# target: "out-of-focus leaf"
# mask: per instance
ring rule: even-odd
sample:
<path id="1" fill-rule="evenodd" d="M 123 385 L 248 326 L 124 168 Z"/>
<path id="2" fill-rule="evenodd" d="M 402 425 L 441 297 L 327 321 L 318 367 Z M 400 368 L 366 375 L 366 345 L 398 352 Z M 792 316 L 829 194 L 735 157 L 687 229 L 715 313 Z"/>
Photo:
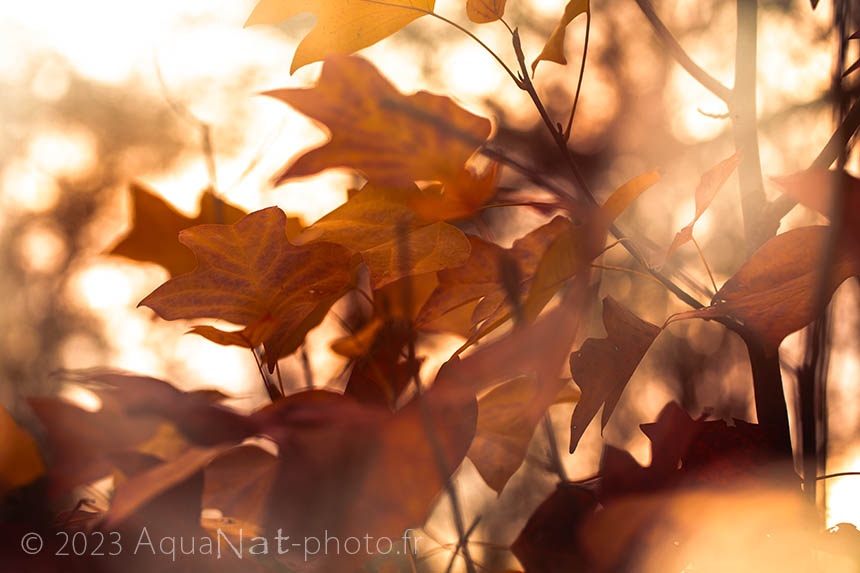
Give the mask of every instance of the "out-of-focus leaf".
<path id="1" fill-rule="evenodd" d="M 45 472 L 45 467 L 35 442 L 30 434 L 18 426 L 6 409 L 0 406 L 0 435 L 3 439 L 0 443 L 0 497 L 14 489 L 32 482 Z"/>
<path id="2" fill-rule="evenodd" d="M 354 56 L 332 56 L 327 58 L 317 85 L 311 88 L 281 89 L 266 93 L 327 126 L 331 135 L 330 140 L 322 146 L 304 153 L 295 160 L 275 178 L 278 183 L 297 177 L 308 176 L 333 167 L 346 167 L 358 170 L 373 184 L 394 188 L 409 185 L 415 181 L 439 181 L 456 183 L 468 159 L 490 134 L 490 120 L 470 113 L 447 97 L 421 92 L 407 96 L 400 93 L 365 59 Z"/>
<path id="3" fill-rule="evenodd" d="M 681 313 L 670 318 L 670 322 L 692 318 L 726 318 L 736 321 L 757 338 L 767 353 L 774 354 L 783 338 L 808 324 L 820 313 L 821 309 L 816 307 L 817 290 L 823 283 L 827 290 L 827 300 L 845 279 L 858 274 L 858 259 L 844 248 L 839 248 L 826 281 L 822 282 L 822 263 L 830 229 L 823 226 L 810 226 L 787 231 L 767 241 L 716 294 L 710 306 Z"/>
<path id="4" fill-rule="evenodd" d="M 172 277 L 193 270 L 196 262 L 193 253 L 177 241 L 179 232 L 194 225 L 219 223 L 230 224 L 242 218 L 246 213 L 242 210 L 218 199 L 212 192 L 207 190 L 200 198 L 198 215 L 194 218 L 187 217 L 178 212 L 154 192 L 138 182 L 130 184 L 132 229 L 109 251 L 109 254 L 122 256 L 138 261 L 155 263 L 167 269 Z M 288 221 L 288 228 L 300 228 L 299 220 L 291 217 Z"/>
<path id="5" fill-rule="evenodd" d="M 467 16 L 472 22 L 479 23 L 487 23 L 499 20 L 504 14 L 506 0 L 467 0 L 466 4 Z"/>
<path id="6" fill-rule="evenodd" d="M 702 175 L 695 192 L 695 214 L 692 220 L 676 234 L 672 242 L 655 266 L 661 268 L 678 247 L 692 240 L 694 225 L 708 208 L 717 194 L 742 160 L 740 150 L 720 162 Z"/>
<path id="7" fill-rule="evenodd" d="M 309 245 L 320 242 L 336 243 L 359 253 L 370 271 L 372 288 L 378 289 L 406 276 L 420 274 L 458 266 L 468 259 L 470 246 L 465 235 L 458 228 L 443 222 L 428 222 L 418 217 L 404 204 L 411 191 L 399 193 L 367 186 L 342 205 L 319 220 L 293 241 L 298 244 Z"/>
<path id="8" fill-rule="evenodd" d="M 225 451 L 212 460 L 205 469 L 204 477 L 203 508 L 213 508 L 221 511 L 222 515 L 246 524 L 252 524 L 260 528 L 264 521 L 269 497 L 276 475 L 279 461 L 277 457 L 254 445 L 243 445 Z"/>
<path id="9" fill-rule="evenodd" d="M 531 64 L 533 76 L 537 65 L 542 60 L 552 61 L 566 66 L 567 61 L 564 52 L 565 35 L 567 26 L 579 15 L 588 12 L 589 8 L 589 0 L 570 0 L 566 6 L 563 14 L 559 22 L 554 29 L 544 47 L 538 57 Z"/>
<path id="10" fill-rule="evenodd" d="M 577 273 L 599 255 L 605 242 L 606 235 L 612 223 L 637 198 L 645 191 L 661 179 L 657 170 L 652 170 L 631 179 L 613 192 L 599 209 L 595 210 L 592 219 L 582 226 L 568 225 L 553 241 L 546 249 L 535 272 L 533 281 L 524 304 L 524 315 L 527 320 L 533 320 L 553 297 L 561 284 Z"/>
<path id="11" fill-rule="evenodd" d="M 499 173 L 499 165 L 495 163 L 480 175 L 475 175 L 470 169 L 464 169 L 460 176 L 444 185 L 436 185 L 431 190 L 434 194 L 425 193 L 410 200 L 410 207 L 421 217 L 430 220 L 454 220 L 467 218 L 473 216 L 495 194 Z"/>
<path id="12" fill-rule="evenodd" d="M 538 386 L 533 378 L 521 377 L 499 385 L 478 399 L 477 430 L 468 455 L 486 483 L 499 494 L 509 479 L 521 465 L 536 427 L 542 417 L 538 412 L 525 408 L 536 397 Z M 578 400 L 579 392 L 571 389 L 560 392 L 553 403 L 564 403 Z"/>
<path id="13" fill-rule="evenodd" d="M 517 538 L 511 546 L 512 552 L 529 573 L 552 573 L 568 571 L 590 571 L 589 563 L 579 544 L 580 529 L 596 508 L 598 503 L 593 493 L 572 483 L 560 483 L 555 490 L 532 514 Z"/>
<path id="14" fill-rule="evenodd" d="M 237 340 L 228 342 L 251 347 L 264 343 L 270 371 L 283 354 L 282 339 L 303 325 L 323 301 L 333 301 L 350 285 L 349 252 L 341 246 L 323 243 L 297 247 L 290 243 L 285 234 L 286 218 L 280 209 L 272 207 L 248 215 L 233 225 L 205 225 L 182 231 L 179 239 L 196 253 L 198 265 L 194 271 L 169 280 L 139 303 L 151 308 L 164 319 L 215 318 L 246 326 Z M 218 342 L 228 341 L 209 329 L 195 331 Z"/>
<path id="15" fill-rule="evenodd" d="M 653 341 L 660 332 L 660 328 L 639 318 L 611 297 L 606 297 L 603 302 L 603 321 L 608 337 L 601 339 L 591 338 L 585 341 L 580 350 L 570 355 L 570 368 L 573 379 L 582 391 L 582 397 L 574 409 L 571 421 L 570 452 L 574 451 L 586 428 L 603 404 L 601 427 L 605 427 L 628 381 Z"/>
<path id="16" fill-rule="evenodd" d="M 306 12 L 313 12 L 317 18 L 316 24 L 298 45 L 291 66 L 291 74 L 302 66 L 321 60 L 332 54 L 349 54 L 369 46 L 395 33 L 411 22 L 434 9 L 434 0 L 407 0 L 389 3 L 347 0 L 260 0 L 246 22 L 246 26 L 261 24 L 276 24 Z"/>

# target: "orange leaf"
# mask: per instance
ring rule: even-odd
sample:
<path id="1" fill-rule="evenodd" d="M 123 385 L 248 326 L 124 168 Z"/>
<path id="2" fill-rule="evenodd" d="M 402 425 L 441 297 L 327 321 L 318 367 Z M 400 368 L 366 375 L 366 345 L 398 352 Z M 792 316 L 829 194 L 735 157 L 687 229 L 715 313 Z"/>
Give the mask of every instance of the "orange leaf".
<path id="1" fill-rule="evenodd" d="M 363 190 L 351 197 L 348 201 L 313 224 L 301 235 L 293 241 L 297 244 L 312 244 L 322 241 L 338 244 L 360 253 L 371 274 L 371 285 L 375 290 L 406 276 L 430 272 L 460 265 L 468 258 L 469 243 L 463 233 L 455 227 L 443 222 L 429 223 L 419 218 L 404 204 L 410 193 L 384 190 L 366 186 Z"/>
<path id="2" fill-rule="evenodd" d="M 772 238 L 756 251 L 734 276 L 725 283 L 716 294 L 710 306 L 673 315 L 670 321 L 692 318 L 726 318 L 736 321 L 749 332 L 755 335 L 768 353 L 775 354 L 780 343 L 787 335 L 804 327 L 818 315 L 821 309 L 816 308 L 817 289 L 825 283 L 827 300 L 845 279 L 858 274 L 858 260 L 847 249 L 839 248 L 826 283 L 822 282 L 822 263 L 830 229 L 823 226 L 809 226 L 792 230 Z"/>
<path id="3" fill-rule="evenodd" d="M 479 23 L 487 23 L 499 20 L 504 14 L 506 0 L 467 0 L 466 7 L 468 17 L 472 22 Z"/>
<path id="4" fill-rule="evenodd" d="M 412 199 L 408 205 L 420 216 L 428 220 L 454 220 L 467 218 L 477 213 L 486 202 L 495 194 L 499 173 L 499 166 L 496 162 L 482 174 L 478 177 L 470 169 L 464 169 L 460 176 L 442 186 L 435 186 L 432 190 L 439 193 L 431 195 L 427 192 Z"/>
<path id="5" fill-rule="evenodd" d="M 259 0 L 244 26 L 260 24 L 277 24 L 305 12 L 313 12 L 317 19 L 315 26 L 298 45 L 291 66 L 291 74 L 303 66 L 323 59 L 330 54 L 349 54 L 369 46 L 395 33 L 414 20 L 433 10 L 435 0 L 408 0 L 385 2 L 338 0 Z"/>
<path id="6" fill-rule="evenodd" d="M 0 434 L 3 438 L 0 444 L 0 496 L 4 495 L 11 490 L 25 485 L 33 481 L 45 472 L 45 467 L 35 441 L 29 433 L 19 427 L 6 409 L 0 406 Z"/>
<path id="7" fill-rule="evenodd" d="M 544 47 L 538 57 L 532 63 L 532 71 L 534 75 L 537 64 L 543 60 L 552 61 L 566 66 L 567 61 L 564 52 L 564 45 L 566 28 L 578 15 L 589 12 L 589 0 L 570 0 L 566 6 L 561 19 L 554 29 Z"/>
<path id="8" fill-rule="evenodd" d="M 589 423 L 603 404 L 601 427 L 605 426 L 634 371 L 661 329 L 639 318 L 609 296 L 603 300 L 603 321 L 608 337 L 601 339 L 590 338 L 584 342 L 581 348 L 570 356 L 570 368 L 574 381 L 582 392 L 582 396 L 574 410 L 571 421 L 570 452 L 574 451 Z"/>
<path id="9" fill-rule="evenodd" d="M 661 268 L 678 247 L 693 239 L 693 229 L 695 224 L 708 208 L 718 193 L 741 161 L 741 150 L 720 162 L 702 175 L 695 192 L 695 214 L 691 222 L 679 231 L 675 236 L 672 242 L 655 266 Z"/>
<path id="10" fill-rule="evenodd" d="M 326 125 L 332 134 L 326 144 L 303 154 L 275 178 L 278 184 L 292 178 L 308 176 L 333 167 L 348 167 L 360 171 L 371 183 L 389 187 L 403 186 L 419 180 L 440 181 L 456 181 L 469 157 L 489 136 L 491 128 L 489 120 L 466 111 L 449 98 L 422 92 L 406 96 L 397 91 L 369 61 L 356 56 L 332 56 L 327 58 L 317 85 L 313 88 L 273 90 L 265 94 L 287 103 L 302 113 Z"/>
<path id="11" fill-rule="evenodd" d="M 270 371 L 282 353 L 285 339 L 305 322 L 324 301 L 331 303 L 350 285 L 349 252 L 340 246 L 324 243 L 305 246 L 294 246 L 288 241 L 285 230 L 286 218 L 280 209 L 272 207 L 248 215 L 233 225 L 203 225 L 183 231 L 179 240 L 193 250 L 199 263 L 194 271 L 169 280 L 139 303 L 151 308 L 164 319 L 215 318 L 246 326 L 257 325 L 268 318 L 277 321 L 277 329 L 264 328 L 251 330 L 269 338 L 249 340 L 249 347 L 264 342 Z M 212 335 L 211 330 L 197 330 L 199 334 Z"/>
<path id="12" fill-rule="evenodd" d="M 196 264 L 193 253 L 179 243 L 177 237 L 180 231 L 199 224 L 218 223 L 232 224 L 242 218 L 246 213 L 242 210 L 218 199 L 209 191 L 204 192 L 199 201 L 199 214 L 194 218 L 187 217 L 178 212 L 154 192 L 137 182 L 130 184 L 132 229 L 108 253 L 139 261 L 156 263 L 167 269 L 172 277 L 192 270 Z M 291 218 L 290 226 L 298 226 L 298 219 Z"/>
<path id="13" fill-rule="evenodd" d="M 476 433 L 468 454 L 486 483 L 499 494 L 509 479 L 521 465 L 536 427 L 542 417 L 538 412 L 525 407 L 536 397 L 538 386 L 533 378 L 521 377 L 498 386 L 478 399 L 478 417 Z M 579 393 L 574 390 L 560 393 L 553 403 L 577 401 Z"/>

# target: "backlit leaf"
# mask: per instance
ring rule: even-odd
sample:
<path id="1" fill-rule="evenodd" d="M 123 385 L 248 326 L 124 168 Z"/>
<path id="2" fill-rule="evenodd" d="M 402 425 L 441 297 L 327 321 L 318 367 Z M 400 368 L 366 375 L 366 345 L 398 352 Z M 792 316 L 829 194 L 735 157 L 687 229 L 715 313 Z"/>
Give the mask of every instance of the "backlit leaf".
<path id="1" fill-rule="evenodd" d="M 45 467 L 35 441 L 29 433 L 19 427 L 5 408 L 0 407 L 0 435 L 2 439 L 0 443 L 0 496 L 4 495 L 11 490 L 25 485 L 33 481 L 45 472 Z"/>
<path id="2" fill-rule="evenodd" d="M 183 231 L 179 240 L 194 251 L 199 264 L 193 272 L 170 279 L 139 303 L 151 308 L 165 320 L 213 318 L 251 327 L 267 322 L 271 327 L 246 329 L 247 347 L 265 343 L 270 371 L 282 353 L 284 340 L 310 316 L 322 301 L 331 301 L 346 290 L 350 282 L 348 250 L 337 245 L 322 243 L 297 247 L 288 241 L 285 230 L 286 218 L 280 209 L 274 207 L 251 213 L 233 225 L 203 225 Z M 225 342 L 208 330 L 198 331 L 202 335 L 212 334 L 216 342 Z"/>
<path id="3" fill-rule="evenodd" d="M 581 348 L 570 356 L 570 368 L 573 379 L 583 393 L 574 410 L 571 421 L 570 452 L 574 451 L 587 426 L 603 404 L 601 427 L 605 426 L 630 378 L 653 341 L 660 332 L 660 328 L 639 318 L 609 296 L 603 300 L 603 321 L 608 337 L 600 339 L 590 338 L 584 342 Z"/>
<path id="4" fill-rule="evenodd" d="M 359 171 L 373 184 L 388 187 L 404 186 L 416 181 L 457 181 L 468 159 L 490 134 L 490 120 L 470 113 L 447 97 L 421 92 L 407 96 L 401 94 L 368 60 L 355 56 L 332 56 L 327 58 L 317 85 L 311 88 L 281 89 L 266 93 L 325 125 L 330 131 L 330 140 L 322 146 L 304 153 L 296 159 L 275 178 L 280 183 L 292 178 L 308 176 L 333 167 L 348 167 Z"/>
<path id="5" fill-rule="evenodd" d="M 357 0 L 260 0 L 246 22 L 246 26 L 261 24 L 276 24 L 303 13 L 312 12 L 317 16 L 316 24 L 298 46 L 291 65 L 291 74 L 302 66 L 321 60 L 332 54 L 349 54 L 369 46 L 395 33 L 414 20 L 434 10 L 434 0 L 395 0 L 389 3 Z"/>
<path id="6" fill-rule="evenodd" d="M 477 23 L 489 23 L 500 19 L 504 14 L 506 0 L 467 0 L 466 5 L 467 15 L 470 20 Z"/>
<path id="7" fill-rule="evenodd" d="M 858 273 L 858 259 L 843 248 L 839 248 L 827 280 L 822 282 L 822 263 L 828 242 L 829 227 L 809 225 L 780 234 L 766 242 L 716 294 L 710 306 L 673 315 L 671 321 L 692 318 L 726 318 L 736 321 L 755 337 L 768 353 L 774 354 L 783 338 L 810 323 L 821 311 L 816 305 L 817 289 L 823 284 L 826 289 L 827 300 L 845 279 Z"/>
<path id="8" fill-rule="evenodd" d="M 692 220 L 676 234 L 672 242 L 655 266 L 661 268 L 678 247 L 692 240 L 694 225 L 708 208 L 717 194 L 742 160 L 740 150 L 716 165 L 702 175 L 695 192 L 695 214 Z"/>
<path id="9" fill-rule="evenodd" d="M 564 52 L 565 35 L 567 26 L 579 15 L 588 12 L 589 8 L 589 0 L 570 0 L 566 6 L 563 14 L 559 22 L 554 29 L 538 57 L 532 63 L 533 76 L 538 63 L 543 60 L 552 61 L 566 66 L 567 61 Z"/>

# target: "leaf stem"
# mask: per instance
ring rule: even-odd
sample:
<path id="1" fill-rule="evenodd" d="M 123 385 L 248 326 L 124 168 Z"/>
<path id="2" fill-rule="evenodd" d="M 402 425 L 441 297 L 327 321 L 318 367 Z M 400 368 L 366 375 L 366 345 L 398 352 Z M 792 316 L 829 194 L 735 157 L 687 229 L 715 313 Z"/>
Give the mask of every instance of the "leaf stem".
<path id="1" fill-rule="evenodd" d="M 715 293 L 719 290 L 717 286 L 710 268 L 708 263 L 700 246 L 693 236 L 691 235 L 690 239 L 696 249 L 705 269 L 706 270 L 714 290 Z"/>
<path id="2" fill-rule="evenodd" d="M 564 141 L 569 141 L 571 133 L 573 121 L 580 95 L 581 86 L 583 81 L 589 44 L 590 32 L 592 15 L 591 8 L 591 4 L 589 1 L 586 13 L 586 26 L 584 43 L 578 80 L 575 94 L 571 110 L 566 128 L 564 132 Z"/>

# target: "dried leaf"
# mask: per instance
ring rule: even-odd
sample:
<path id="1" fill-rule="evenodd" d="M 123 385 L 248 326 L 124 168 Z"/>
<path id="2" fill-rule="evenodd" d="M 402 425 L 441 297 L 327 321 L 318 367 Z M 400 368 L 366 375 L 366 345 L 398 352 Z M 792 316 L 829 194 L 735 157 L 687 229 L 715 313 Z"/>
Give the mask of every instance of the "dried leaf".
<path id="1" fill-rule="evenodd" d="M 678 247 L 692 240 L 694 225 L 708 208 L 717 194 L 742 160 L 740 150 L 736 153 L 720 162 L 702 175 L 695 192 L 695 214 L 692 220 L 676 234 L 672 242 L 655 266 L 661 268 Z"/>
<path id="2" fill-rule="evenodd" d="M 404 203 L 409 198 L 409 192 L 388 191 L 366 186 L 362 191 L 312 225 L 293 242 L 303 245 L 324 242 L 335 243 L 359 252 L 370 271 L 372 288 L 378 289 L 406 276 L 430 272 L 458 266 L 468 259 L 470 245 L 465 235 L 455 227 L 444 222 L 429 223 L 419 218 Z"/>
<path id="3" fill-rule="evenodd" d="M 348 167 L 359 171 L 373 184 L 392 188 L 408 185 L 415 181 L 457 181 L 468 159 L 490 134 L 490 120 L 470 113 L 447 97 L 421 92 L 407 96 L 401 94 L 368 60 L 355 56 L 332 56 L 327 58 L 317 85 L 312 88 L 274 90 L 266 93 L 327 126 L 331 134 L 330 140 L 322 146 L 302 154 L 276 177 L 277 184 L 292 178 L 308 176 L 333 167 Z"/>
<path id="4" fill-rule="evenodd" d="M 270 371 L 283 353 L 283 339 L 302 327 L 322 302 L 334 301 L 349 286 L 349 251 L 337 245 L 322 243 L 305 246 L 295 246 L 288 241 L 285 231 L 286 218 L 280 209 L 272 207 L 248 215 L 233 225 L 205 225 L 182 231 L 179 240 L 193 250 L 198 260 L 198 267 L 192 272 L 169 280 L 139 303 L 151 308 L 163 319 L 216 318 L 248 327 L 233 341 L 216 335 L 214 329 L 196 329 L 197 333 L 210 337 L 216 342 L 238 343 L 246 339 L 245 346 L 253 347 L 264 342 Z M 268 328 L 257 328 L 261 323 L 268 324 Z"/>
<path id="5" fill-rule="evenodd" d="M 478 177 L 470 169 L 464 169 L 460 176 L 444 185 L 438 185 L 431 189 L 435 194 L 431 195 L 426 190 L 423 195 L 417 196 L 410 201 L 410 207 L 421 217 L 428 220 L 455 220 L 469 218 L 479 212 L 481 208 L 495 193 L 499 175 L 499 165 L 495 163 Z"/>
<path id="6" fill-rule="evenodd" d="M 566 6 L 563 15 L 551 34 L 547 42 L 539 55 L 532 63 L 532 71 L 534 75 L 537 64 L 543 60 L 552 61 L 566 66 L 567 61 L 564 52 L 564 45 L 566 28 L 578 15 L 589 12 L 589 0 L 570 0 Z"/>
<path id="7" fill-rule="evenodd" d="M 472 22 L 479 23 L 487 23 L 496 21 L 503 17 L 505 8 L 506 0 L 467 0 L 466 5 L 467 16 Z"/>
<path id="8" fill-rule="evenodd" d="M 603 321 L 608 337 L 601 339 L 591 338 L 585 341 L 579 351 L 570 355 L 570 368 L 574 381 L 582 391 L 582 397 L 574 410 L 571 421 L 570 452 L 573 453 L 586 428 L 603 404 L 601 426 L 605 427 L 627 383 L 641 360 L 660 331 L 659 327 L 640 319 L 611 297 L 606 297 L 603 302 Z"/>
<path id="9" fill-rule="evenodd" d="M 499 385 L 478 399 L 478 417 L 476 433 L 468 454 L 484 481 L 499 494 L 509 479 L 521 465 L 536 427 L 542 417 L 538 412 L 525 408 L 537 396 L 538 386 L 533 378 L 521 377 Z M 565 403 L 578 400 L 579 392 L 567 386 L 555 398 L 554 403 Z"/>
<path id="10" fill-rule="evenodd" d="M 276 24 L 306 12 L 313 12 L 317 19 L 315 26 L 299 44 L 292 61 L 291 74 L 303 66 L 323 59 L 332 54 L 349 54 L 369 46 L 395 33 L 411 22 L 434 9 L 434 0 L 406 0 L 388 3 L 342 0 L 259 0 L 244 26 L 260 24 Z"/>
<path id="11" fill-rule="evenodd" d="M 670 322 L 692 318 L 726 318 L 736 321 L 759 340 L 766 352 L 773 354 L 786 336 L 810 323 L 821 311 L 815 307 L 818 287 L 825 283 L 827 300 L 845 279 L 858 273 L 858 259 L 842 247 L 838 250 L 827 281 L 823 283 L 821 266 L 828 241 L 829 227 L 809 225 L 780 234 L 766 242 L 716 294 L 710 306 L 677 314 L 670 318 Z"/>
<path id="12" fill-rule="evenodd" d="M 178 212 L 157 194 L 140 183 L 134 182 L 130 184 L 132 228 L 108 254 L 123 256 L 138 261 L 156 263 L 167 269 L 172 277 L 193 270 L 195 263 L 194 254 L 178 242 L 177 237 L 180 231 L 196 225 L 220 223 L 231 224 L 239 220 L 246 214 L 243 210 L 222 201 L 209 191 L 204 192 L 199 201 L 199 214 L 194 218 L 187 217 Z M 300 226 L 297 219 L 289 218 L 289 226 Z"/>
<path id="13" fill-rule="evenodd" d="M 212 508 L 220 510 L 223 516 L 245 523 L 261 527 L 264 521 L 269 497 L 277 472 L 279 461 L 277 457 L 254 445 L 243 445 L 225 451 L 212 460 L 205 469 L 204 477 L 203 508 Z"/>

